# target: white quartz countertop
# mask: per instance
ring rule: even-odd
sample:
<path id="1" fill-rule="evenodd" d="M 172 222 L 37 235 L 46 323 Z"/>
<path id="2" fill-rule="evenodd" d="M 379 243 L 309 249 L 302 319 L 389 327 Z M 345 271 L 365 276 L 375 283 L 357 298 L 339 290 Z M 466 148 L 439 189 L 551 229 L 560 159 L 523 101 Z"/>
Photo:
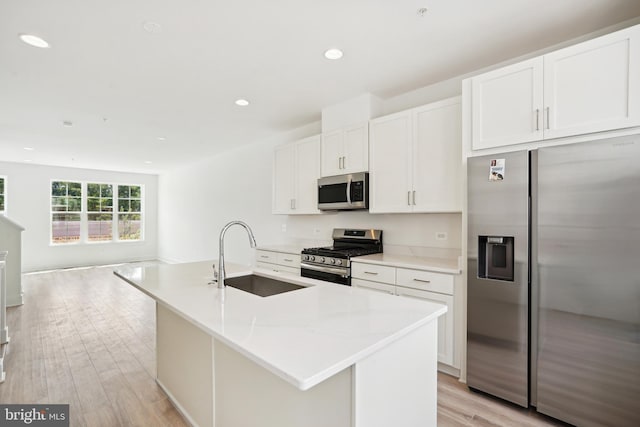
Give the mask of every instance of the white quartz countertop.
<path id="1" fill-rule="evenodd" d="M 256 274 L 302 285 L 308 288 L 263 298 L 231 287 L 221 290 L 215 285 L 206 285 L 212 276 L 211 261 L 194 263 L 116 268 L 115 274 L 214 337 L 300 389 L 306 390 L 385 347 L 446 312 L 446 306 L 428 301 L 401 297 L 258 269 L 252 270 Z M 228 277 L 252 273 L 248 268 L 226 264 Z"/>
<path id="2" fill-rule="evenodd" d="M 415 269 L 436 272 L 452 274 L 461 274 L 461 269 L 459 265 L 458 259 L 450 258 L 435 258 L 415 256 L 380 253 L 353 258 L 352 262 L 382 265 L 403 268 Z"/>
<path id="3" fill-rule="evenodd" d="M 259 250 L 292 254 L 298 254 L 298 256 L 305 247 L 301 245 L 291 244 L 277 244 L 275 245 L 269 245 L 257 246 L 256 249 Z"/>

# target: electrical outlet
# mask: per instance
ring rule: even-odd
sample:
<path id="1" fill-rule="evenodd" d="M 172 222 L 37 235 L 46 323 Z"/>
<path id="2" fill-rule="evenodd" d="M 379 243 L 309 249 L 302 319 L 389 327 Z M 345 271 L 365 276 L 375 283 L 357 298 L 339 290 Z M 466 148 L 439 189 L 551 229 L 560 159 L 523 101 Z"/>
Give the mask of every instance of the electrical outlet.
<path id="1" fill-rule="evenodd" d="M 439 241 L 447 240 L 448 237 L 447 232 L 436 232 L 436 240 L 441 240 Z"/>
<path id="2" fill-rule="evenodd" d="M 288 232 L 287 231 L 287 224 L 285 223 L 284 222 L 281 226 L 281 231 L 284 233 Z"/>

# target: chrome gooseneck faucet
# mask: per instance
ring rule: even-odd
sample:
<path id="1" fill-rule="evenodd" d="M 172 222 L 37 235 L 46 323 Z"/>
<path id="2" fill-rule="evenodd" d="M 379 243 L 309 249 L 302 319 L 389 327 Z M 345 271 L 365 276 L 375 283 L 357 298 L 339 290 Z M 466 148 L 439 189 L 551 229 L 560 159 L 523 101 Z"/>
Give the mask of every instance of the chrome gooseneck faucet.
<path id="1" fill-rule="evenodd" d="M 251 229 L 245 222 L 239 221 L 231 221 L 225 225 L 222 229 L 220 233 L 219 242 L 219 261 L 218 266 L 219 272 L 217 278 L 218 288 L 224 288 L 225 286 L 224 280 L 226 276 L 224 262 L 224 239 L 226 231 L 233 225 L 239 225 L 243 227 L 247 231 L 249 238 L 250 246 L 255 249 L 256 243 L 255 238 Z"/>

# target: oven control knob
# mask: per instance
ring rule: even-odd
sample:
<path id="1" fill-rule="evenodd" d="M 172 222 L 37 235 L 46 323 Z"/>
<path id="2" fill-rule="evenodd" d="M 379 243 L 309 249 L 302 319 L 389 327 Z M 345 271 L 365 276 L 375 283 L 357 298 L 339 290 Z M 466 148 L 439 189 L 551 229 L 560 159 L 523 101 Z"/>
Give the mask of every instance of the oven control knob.
<path id="1" fill-rule="evenodd" d="M 308 260 L 311 261 L 315 261 L 315 256 L 309 256 Z"/>
<path id="2" fill-rule="evenodd" d="M 324 257 L 320 257 L 318 261 L 318 262 L 323 263 L 325 262 L 325 258 Z"/>
<path id="3" fill-rule="evenodd" d="M 335 262 L 336 265 L 342 265 L 342 260 L 340 259 L 336 259 Z"/>
<path id="4" fill-rule="evenodd" d="M 307 255 L 302 255 L 302 260 L 306 260 L 305 261 L 309 259 L 309 256 Z"/>
<path id="5" fill-rule="evenodd" d="M 329 260 L 330 264 L 336 264 L 336 259 L 332 258 Z"/>

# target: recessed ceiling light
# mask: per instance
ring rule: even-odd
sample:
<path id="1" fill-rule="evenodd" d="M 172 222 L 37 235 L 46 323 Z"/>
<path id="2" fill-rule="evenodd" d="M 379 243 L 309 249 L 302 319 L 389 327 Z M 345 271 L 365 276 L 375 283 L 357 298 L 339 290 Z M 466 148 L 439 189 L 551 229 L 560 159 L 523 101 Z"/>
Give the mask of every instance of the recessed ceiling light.
<path id="1" fill-rule="evenodd" d="M 324 54 L 325 58 L 333 60 L 339 59 L 343 57 L 343 53 L 340 49 L 334 48 L 332 48 L 327 50 Z"/>
<path id="2" fill-rule="evenodd" d="M 73 122 L 69 121 L 63 121 L 62 123 L 64 127 L 71 127 L 73 126 Z"/>
<path id="3" fill-rule="evenodd" d="M 147 160 L 143 162 L 146 164 L 152 164 L 152 161 Z"/>
<path id="4" fill-rule="evenodd" d="M 149 21 L 143 23 L 143 26 L 144 30 L 150 33 L 158 33 L 162 31 L 161 25 L 155 22 Z"/>
<path id="5" fill-rule="evenodd" d="M 428 10 L 427 8 L 423 7 L 418 9 L 417 10 L 417 15 L 421 17 L 424 17 Z"/>
<path id="6" fill-rule="evenodd" d="M 19 37 L 23 42 L 35 47 L 42 48 L 49 48 L 50 46 L 48 42 L 41 38 L 37 36 L 29 34 L 19 34 Z"/>
<path id="7" fill-rule="evenodd" d="M 235 102 L 236 105 L 241 106 L 247 106 L 249 105 L 249 101 L 245 99 L 237 99 Z"/>
<path id="8" fill-rule="evenodd" d="M 32 160 L 30 159 L 25 159 L 24 162 L 32 162 Z"/>
<path id="9" fill-rule="evenodd" d="M 162 136 L 158 136 L 157 139 L 159 141 L 165 141 L 166 139 L 166 137 Z"/>
<path id="10" fill-rule="evenodd" d="M 27 151 L 34 151 L 35 149 L 31 147 L 24 147 L 24 150 Z"/>

